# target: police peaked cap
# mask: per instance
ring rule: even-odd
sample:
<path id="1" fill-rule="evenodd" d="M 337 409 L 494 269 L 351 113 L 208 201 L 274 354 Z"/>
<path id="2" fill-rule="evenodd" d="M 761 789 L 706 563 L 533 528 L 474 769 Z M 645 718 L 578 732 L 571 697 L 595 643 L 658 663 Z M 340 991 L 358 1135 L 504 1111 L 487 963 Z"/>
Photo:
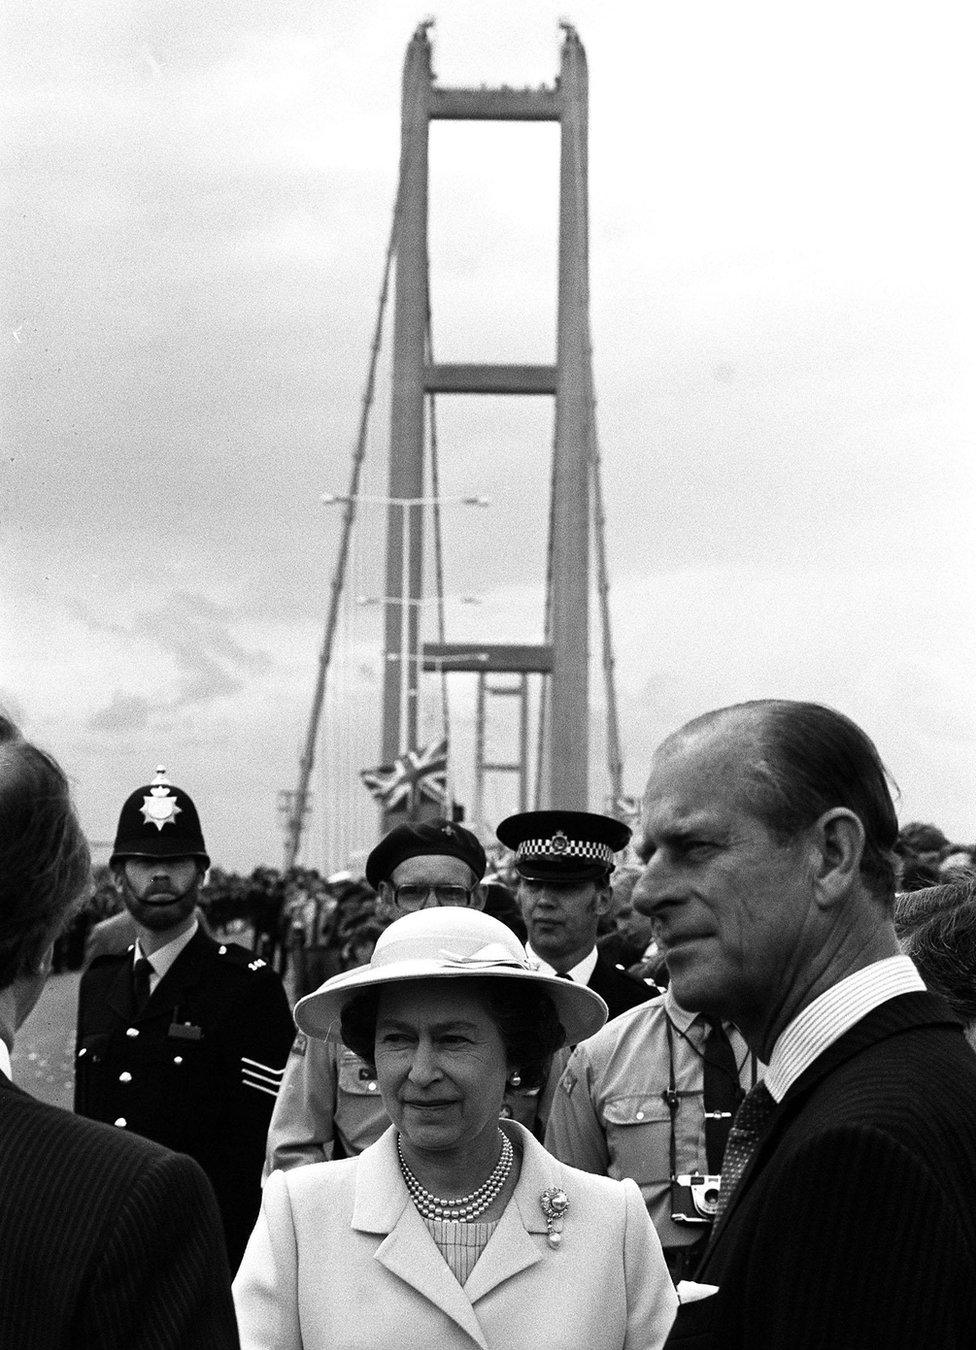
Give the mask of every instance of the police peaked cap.
<path id="1" fill-rule="evenodd" d="M 516 872 L 527 879 L 562 881 L 598 880 L 614 869 L 614 855 L 625 848 L 631 837 L 631 828 L 615 818 L 595 813 L 550 810 L 519 813 L 503 820 L 496 830 L 499 840 L 514 852 Z"/>
<path id="2" fill-rule="evenodd" d="M 128 797 L 121 810 L 110 865 L 123 861 L 127 857 L 171 858 L 193 857 L 198 859 L 208 868 L 210 864 L 197 810 L 188 794 L 168 781 L 161 767 L 151 783 L 137 789 Z"/>
<path id="3" fill-rule="evenodd" d="M 365 872 L 367 881 L 376 890 L 382 881 L 389 881 L 393 872 L 400 863 L 413 857 L 430 856 L 456 857 L 466 864 L 474 874 L 476 881 L 481 882 L 487 866 L 485 851 L 475 835 L 461 825 L 442 819 L 417 824 L 403 824 L 390 831 L 371 852 L 367 858 Z"/>

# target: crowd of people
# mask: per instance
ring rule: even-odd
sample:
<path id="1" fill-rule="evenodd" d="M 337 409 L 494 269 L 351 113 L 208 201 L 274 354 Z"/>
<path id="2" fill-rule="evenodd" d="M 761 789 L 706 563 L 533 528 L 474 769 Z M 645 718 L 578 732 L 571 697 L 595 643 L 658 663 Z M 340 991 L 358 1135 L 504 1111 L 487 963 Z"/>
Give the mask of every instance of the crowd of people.
<path id="1" fill-rule="evenodd" d="M 61 768 L 0 717 L 0 1294 L 4 1342 L 19 1347 L 381 1347 L 460 1346 L 609 1350 L 712 1346 L 761 1350 L 972 1345 L 976 1312 L 976 851 L 924 823 L 898 827 L 885 769 L 869 736 L 843 715 L 818 705 L 769 700 L 709 712 L 668 736 L 653 756 L 639 822 L 565 809 L 511 815 L 487 844 L 454 819 L 402 819 L 376 841 L 361 876 L 261 867 L 245 878 L 212 867 L 196 802 L 162 770 L 123 800 L 110 864 L 94 874 Z M 37 1102 L 10 1081 L 10 1050 L 51 969 L 80 968 L 73 1114 Z"/>

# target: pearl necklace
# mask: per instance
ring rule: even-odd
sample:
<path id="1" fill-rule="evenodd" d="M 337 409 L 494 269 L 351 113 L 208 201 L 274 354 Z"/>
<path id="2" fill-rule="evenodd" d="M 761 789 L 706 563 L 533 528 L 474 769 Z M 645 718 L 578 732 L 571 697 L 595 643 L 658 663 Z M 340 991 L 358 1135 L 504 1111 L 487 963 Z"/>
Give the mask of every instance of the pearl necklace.
<path id="1" fill-rule="evenodd" d="M 479 1188 L 465 1196 L 454 1199 L 447 1199 L 436 1196 L 423 1187 L 404 1160 L 399 1134 L 397 1140 L 397 1146 L 400 1168 L 411 1199 L 423 1218 L 467 1222 L 474 1219 L 487 1210 L 503 1189 L 511 1171 L 514 1157 L 513 1147 L 508 1137 L 499 1129 L 502 1145 L 499 1160 L 490 1176 Z"/>

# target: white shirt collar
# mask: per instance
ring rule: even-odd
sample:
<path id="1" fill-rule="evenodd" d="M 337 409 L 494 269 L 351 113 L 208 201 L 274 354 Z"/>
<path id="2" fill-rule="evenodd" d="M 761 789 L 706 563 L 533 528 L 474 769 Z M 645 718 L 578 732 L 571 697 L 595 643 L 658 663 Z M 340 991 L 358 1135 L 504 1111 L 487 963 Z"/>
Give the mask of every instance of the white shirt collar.
<path id="1" fill-rule="evenodd" d="M 8 1047 L 4 1041 L 0 1040 L 0 1070 L 8 1079 L 12 1081 L 12 1071 L 10 1051 Z"/>
<path id="2" fill-rule="evenodd" d="M 146 958 L 152 967 L 150 978 L 150 989 L 154 990 L 158 982 L 166 974 L 180 954 L 194 937 L 198 929 L 198 922 L 195 917 L 193 923 L 187 931 L 163 946 Z M 133 953 L 133 966 L 140 957 L 145 955 L 137 938 Z"/>
<path id="3" fill-rule="evenodd" d="M 877 1006 L 903 993 L 925 991 L 925 986 L 915 966 L 907 956 L 899 954 L 874 963 L 841 980 L 804 1008 L 782 1032 L 774 1045 L 765 1077 L 765 1085 L 778 1103 L 797 1079 L 828 1047 Z"/>
<path id="4" fill-rule="evenodd" d="M 595 946 L 585 958 L 566 973 L 577 983 L 586 986 L 597 964 L 598 952 Z M 554 967 L 538 955 L 532 948 L 530 944 L 526 943 L 526 951 L 531 960 L 537 963 L 542 973 L 548 975 L 556 975 L 557 973 Z"/>

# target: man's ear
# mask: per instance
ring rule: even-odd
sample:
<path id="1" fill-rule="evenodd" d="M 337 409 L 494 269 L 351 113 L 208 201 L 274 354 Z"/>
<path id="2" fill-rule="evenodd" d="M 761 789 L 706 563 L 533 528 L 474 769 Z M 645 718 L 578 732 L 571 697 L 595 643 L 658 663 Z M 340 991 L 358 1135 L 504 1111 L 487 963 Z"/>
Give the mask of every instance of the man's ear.
<path id="1" fill-rule="evenodd" d="M 811 829 L 816 846 L 816 871 L 814 879 L 821 905 L 826 907 L 843 899 L 858 880 L 865 839 L 864 827 L 859 817 L 847 808 L 837 807 L 822 814 Z"/>
<path id="2" fill-rule="evenodd" d="M 469 908 L 483 911 L 484 910 L 487 897 L 485 889 L 482 883 L 478 882 L 473 889 Z"/>
<path id="3" fill-rule="evenodd" d="M 602 881 L 595 883 L 595 890 L 596 912 L 598 916 L 603 916 L 610 912 L 613 906 L 613 896 L 609 876 Z"/>
<path id="4" fill-rule="evenodd" d="M 379 883 L 375 908 L 377 919 L 383 923 L 391 923 L 396 916 L 393 893 L 393 887 L 389 881 L 384 880 Z"/>

